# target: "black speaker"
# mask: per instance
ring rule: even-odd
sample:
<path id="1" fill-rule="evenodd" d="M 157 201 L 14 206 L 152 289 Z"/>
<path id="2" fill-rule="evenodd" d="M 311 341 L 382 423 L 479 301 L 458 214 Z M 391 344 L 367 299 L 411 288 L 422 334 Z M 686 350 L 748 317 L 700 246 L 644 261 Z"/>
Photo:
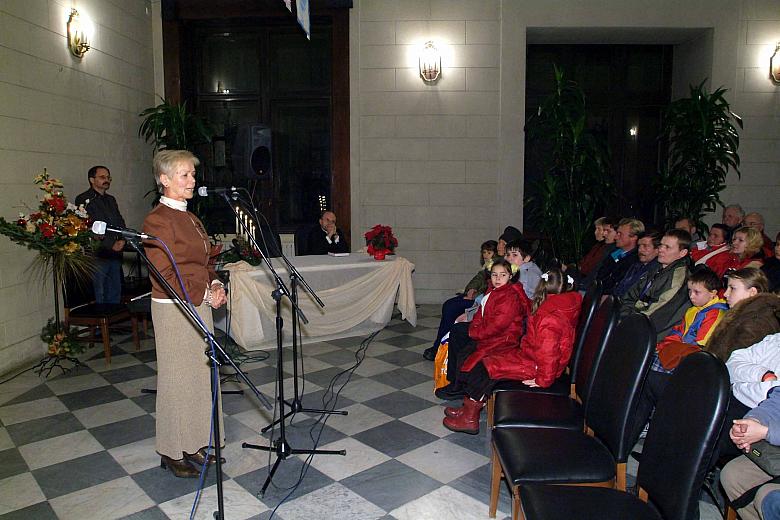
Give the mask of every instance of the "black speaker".
<path id="1" fill-rule="evenodd" d="M 234 173 L 254 180 L 270 178 L 272 171 L 271 138 L 271 128 L 260 124 L 245 124 L 239 126 L 235 129 L 231 145 L 231 154 Z"/>

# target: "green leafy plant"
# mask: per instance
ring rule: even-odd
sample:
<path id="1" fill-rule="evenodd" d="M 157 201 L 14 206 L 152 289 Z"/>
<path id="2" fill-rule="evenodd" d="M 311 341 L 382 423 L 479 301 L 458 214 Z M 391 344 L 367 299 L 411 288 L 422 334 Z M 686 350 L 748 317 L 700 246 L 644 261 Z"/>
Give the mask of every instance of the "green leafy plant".
<path id="1" fill-rule="evenodd" d="M 542 163 L 543 177 L 531 185 L 526 202 L 530 210 L 531 219 L 541 233 L 551 239 L 552 253 L 557 259 L 566 262 L 577 260 L 582 256 L 585 242 L 591 233 L 589 227 L 612 193 L 612 185 L 609 173 L 609 155 L 605 139 L 588 128 L 585 94 L 578 84 L 566 78 L 563 71 L 555 66 L 555 91 L 547 97 L 525 124 L 529 143 L 533 145 Z"/>
<path id="2" fill-rule="evenodd" d="M 718 205 L 723 205 L 718 194 L 725 188 L 726 176 L 731 168 L 741 177 L 739 169 L 740 159 L 738 154 L 739 136 L 735 123 L 742 129 L 742 119 L 730 110 L 730 106 L 724 96 L 728 89 L 720 88 L 709 94 L 703 82 L 697 86 L 690 86 L 690 96 L 671 103 L 665 112 L 661 137 L 668 143 L 668 156 L 654 184 L 657 200 L 662 201 L 664 216 L 669 224 L 681 217 L 688 217 L 694 220 L 698 228 L 706 230 L 706 226 L 702 221 L 703 213 L 715 211 Z"/>
<path id="3" fill-rule="evenodd" d="M 199 116 L 188 111 L 186 101 L 180 104 L 174 104 L 162 98 L 162 103 L 154 107 L 148 108 L 139 114 L 143 119 L 138 132 L 139 136 L 144 138 L 145 142 L 153 144 L 154 151 L 168 149 L 184 149 L 193 151 L 195 145 L 210 141 L 213 134 L 205 121 Z"/>

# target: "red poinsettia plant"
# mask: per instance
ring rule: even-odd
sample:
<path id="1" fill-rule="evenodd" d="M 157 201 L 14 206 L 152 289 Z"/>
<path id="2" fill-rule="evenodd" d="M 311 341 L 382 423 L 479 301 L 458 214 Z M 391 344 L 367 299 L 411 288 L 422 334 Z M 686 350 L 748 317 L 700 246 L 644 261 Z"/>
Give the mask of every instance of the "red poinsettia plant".
<path id="1" fill-rule="evenodd" d="M 399 243 L 394 236 L 391 226 L 376 225 L 364 234 L 367 246 L 367 253 L 371 255 L 382 252 L 387 253 L 392 253 Z"/>

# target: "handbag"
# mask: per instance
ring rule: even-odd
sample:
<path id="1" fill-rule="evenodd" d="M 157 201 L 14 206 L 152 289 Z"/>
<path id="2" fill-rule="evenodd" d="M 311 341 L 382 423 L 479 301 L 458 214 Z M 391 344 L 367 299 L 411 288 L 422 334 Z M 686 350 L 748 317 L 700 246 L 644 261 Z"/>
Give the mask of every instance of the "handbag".
<path id="1" fill-rule="evenodd" d="M 448 342 L 443 342 L 439 345 L 434 362 L 434 391 L 445 386 L 450 383 L 447 379 L 448 349 Z"/>
<path id="2" fill-rule="evenodd" d="M 780 476 L 780 446 L 775 446 L 763 440 L 751 444 L 750 450 L 746 453 L 747 457 L 768 474 L 774 476 Z"/>

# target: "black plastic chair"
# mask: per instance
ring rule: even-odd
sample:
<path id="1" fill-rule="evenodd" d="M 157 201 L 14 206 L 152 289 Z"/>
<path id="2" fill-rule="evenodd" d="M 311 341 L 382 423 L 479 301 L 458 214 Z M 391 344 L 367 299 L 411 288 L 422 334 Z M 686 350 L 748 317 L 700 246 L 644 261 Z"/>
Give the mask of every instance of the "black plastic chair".
<path id="1" fill-rule="evenodd" d="M 566 518 L 585 520 L 635 519 L 640 520 L 691 520 L 697 517 L 700 491 L 714 452 L 730 395 L 728 374 L 724 364 L 709 353 L 700 352 L 688 356 L 675 371 L 658 403 L 645 441 L 637 476 L 638 496 L 609 489 L 563 486 L 524 486 L 520 491 L 524 516 L 528 520 L 556 520 Z"/>
<path id="2" fill-rule="evenodd" d="M 546 388 L 530 387 L 518 381 L 510 380 L 501 381 L 495 386 L 488 400 L 487 409 L 488 426 L 492 426 L 496 396 L 502 392 L 513 392 L 517 391 L 538 394 L 545 394 L 565 396 L 574 395 L 575 379 L 585 339 L 602 296 L 601 282 L 594 282 L 584 295 L 576 329 L 575 342 L 567 369 L 552 385 Z"/>
<path id="3" fill-rule="evenodd" d="M 505 478 L 512 490 L 513 502 L 513 517 L 517 516 L 520 506 L 520 486 L 537 483 L 564 484 L 577 484 L 625 489 L 626 463 L 632 447 L 629 440 L 634 412 L 649 365 L 652 351 L 655 345 L 655 333 L 647 315 L 635 314 L 624 319 L 616 328 L 594 372 L 590 398 L 584 419 L 590 432 L 550 428 L 494 428 L 492 440 L 492 473 L 490 507 L 491 516 L 495 515 L 501 479 Z"/>
<path id="4" fill-rule="evenodd" d="M 613 296 L 607 296 L 599 307 L 587 332 L 584 336 L 580 359 L 572 387 L 574 395 L 554 395 L 523 392 L 502 392 L 496 396 L 492 425 L 496 428 L 541 427 L 582 430 L 585 412 L 589 399 L 594 373 L 618 320 L 618 309 Z"/>

